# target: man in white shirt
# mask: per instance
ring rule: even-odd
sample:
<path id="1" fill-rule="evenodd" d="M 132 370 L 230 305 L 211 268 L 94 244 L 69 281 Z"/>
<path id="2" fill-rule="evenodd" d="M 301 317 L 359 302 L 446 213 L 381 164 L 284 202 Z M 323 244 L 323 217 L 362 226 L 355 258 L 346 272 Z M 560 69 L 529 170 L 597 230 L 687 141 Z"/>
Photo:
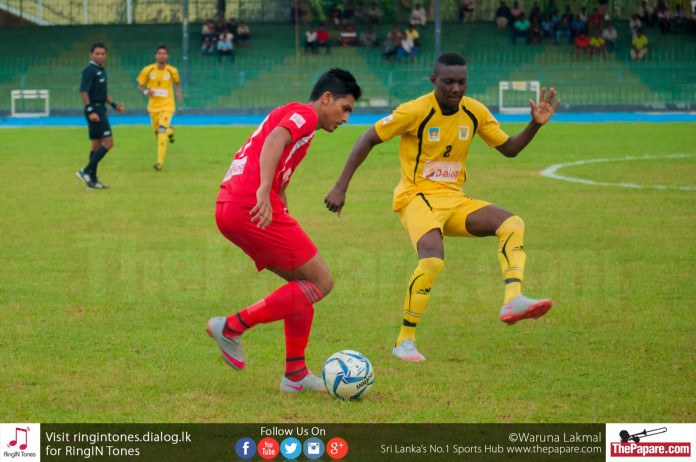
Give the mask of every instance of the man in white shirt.
<path id="1" fill-rule="evenodd" d="M 611 23 L 608 23 L 602 34 L 602 37 L 604 40 L 607 51 L 614 52 L 616 48 L 617 32 Z"/>
<path id="2" fill-rule="evenodd" d="M 411 13 L 410 18 L 410 24 L 424 26 L 426 25 L 426 12 L 420 3 L 416 3 L 414 8 Z"/>

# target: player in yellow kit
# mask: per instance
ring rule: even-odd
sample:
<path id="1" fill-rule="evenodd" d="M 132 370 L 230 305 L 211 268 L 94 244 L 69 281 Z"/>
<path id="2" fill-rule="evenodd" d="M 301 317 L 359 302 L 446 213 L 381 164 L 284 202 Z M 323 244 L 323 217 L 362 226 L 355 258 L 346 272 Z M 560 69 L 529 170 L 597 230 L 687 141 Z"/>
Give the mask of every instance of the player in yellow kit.
<path id="1" fill-rule="evenodd" d="M 176 88 L 177 99 L 179 103 L 183 103 L 179 74 L 176 68 L 167 64 L 168 56 L 168 48 L 164 45 L 159 45 L 156 51 L 155 57 L 156 63 L 145 67 L 140 73 L 137 79 L 139 91 L 149 98 L 147 109 L 150 114 L 152 125 L 157 137 L 157 161 L 154 165 L 155 170 L 161 170 L 163 165 L 167 147 L 167 137 L 172 144 L 174 140 L 174 131 L 170 124 L 175 111 L 174 88 Z"/>
<path id="2" fill-rule="evenodd" d="M 519 134 L 510 137 L 502 131 L 497 121 L 482 103 L 465 96 L 468 73 L 465 60 L 457 53 L 446 53 L 438 58 L 430 78 L 435 90 L 415 100 L 403 104 L 364 133 L 355 143 L 340 177 L 325 199 L 326 206 L 331 211 L 339 213 L 344 205 L 346 192 L 352 176 L 374 146 L 397 136 L 401 137 L 400 144 L 401 180 L 394 192 L 393 209 L 399 214 L 420 260 L 410 279 L 405 298 L 401 331 L 392 353 L 403 360 L 422 361 L 426 359 L 415 347 L 415 331 L 429 298 L 432 286 L 444 264 L 443 236 L 472 237 L 497 236 L 499 240 L 498 251 L 505 287 L 504 301 L 500 311 L 500 320 L 510 325 L 520 320 L 541 317 L 552 307 L 551 300 L 531 300 L 520 293 L 526 256 L 523 247 L 524 224 L 521 218 L 495 205 L 468 197 L 461 188 L 467 177 L 465 166 L 469 146 L 474 135 L 479 135 L 490 147 L 494 147 L 506 157 L 515 157 L 532 139 L 542 125 L 549 121 L 561 101 L 554 103 L 556 92 L 552 87 L 547 96 L 545 87 L 541 92 L 539 103 L 530 100 L 532 121 Z"/>

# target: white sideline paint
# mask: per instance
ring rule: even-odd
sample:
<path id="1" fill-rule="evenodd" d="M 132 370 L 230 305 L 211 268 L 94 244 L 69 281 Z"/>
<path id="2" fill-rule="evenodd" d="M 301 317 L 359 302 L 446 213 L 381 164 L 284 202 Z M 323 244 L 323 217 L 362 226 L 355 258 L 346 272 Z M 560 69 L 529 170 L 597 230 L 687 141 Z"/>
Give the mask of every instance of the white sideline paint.
<path id="1" fill-rule="evenodd" d="M 541 175 L 547 177 L 565 181 L 595 185 L 608 186 L 614 186 L 639 189 L 681 190 L 690 191 L 696 191 L 696 186 L 683 186 L 683 187 L 659 185 L 641 185 L 630 183 L 617 183 L 601 182 L 559 175 L 557 171 L 565 167 L 595 163 L 614 162 L 636 160 L 669 159 L 678 158 L 696 157 L 696 154 L 678 154 L 666 156 L 651 156 L 647 155 L 638 157 L 630 156 L 620 158 L 606 159 L 593 159 L 552 165 L 541 172 Z"/>

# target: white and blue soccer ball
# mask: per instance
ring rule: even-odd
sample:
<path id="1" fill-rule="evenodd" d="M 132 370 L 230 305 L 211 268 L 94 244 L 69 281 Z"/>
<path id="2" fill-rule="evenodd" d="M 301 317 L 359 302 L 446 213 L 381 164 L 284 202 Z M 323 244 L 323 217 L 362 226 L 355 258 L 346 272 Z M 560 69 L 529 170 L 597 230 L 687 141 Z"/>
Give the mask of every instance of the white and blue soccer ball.
<path id="1" fill-rule="evenodd" d="M 374 383 L 374 371 L 370 362 L 364 355 L 356 351 L 350 350 L 342 350 L 332 355 L 325 363 L 322 372 L 322 377 L 325 385 L 330 396 L 344 400 L 356 400 L 368 392 Z"/>

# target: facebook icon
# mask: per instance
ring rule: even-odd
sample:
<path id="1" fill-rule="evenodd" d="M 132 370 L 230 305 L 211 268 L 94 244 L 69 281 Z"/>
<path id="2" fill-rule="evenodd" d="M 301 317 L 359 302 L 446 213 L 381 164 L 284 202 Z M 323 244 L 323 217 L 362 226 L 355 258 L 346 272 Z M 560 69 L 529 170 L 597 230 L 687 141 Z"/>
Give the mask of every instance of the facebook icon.
<path id="1" fill-rule="evenodd" d="M 255 455 L 256 451 L 256 443 L 252 439 L 247 437 L 243 437 L 236 442 L 235 449 L 237 455 L 243 459 L 251 459 Z"/>

